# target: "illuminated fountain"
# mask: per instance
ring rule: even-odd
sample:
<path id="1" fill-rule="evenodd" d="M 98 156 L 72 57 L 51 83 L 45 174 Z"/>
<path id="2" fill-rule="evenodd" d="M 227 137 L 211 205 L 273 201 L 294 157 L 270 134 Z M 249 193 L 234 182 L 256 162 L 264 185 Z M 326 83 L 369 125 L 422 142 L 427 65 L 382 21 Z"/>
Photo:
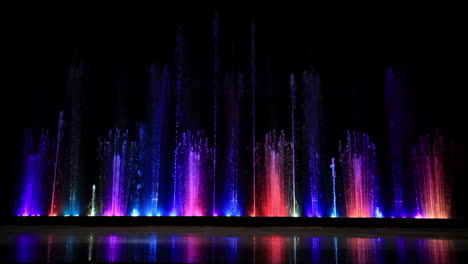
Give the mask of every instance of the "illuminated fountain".
<path id="1" fill-rule="evenodd" d="M 345 211 L 347 217 L 383 217 L 379 206 L 378 193 L 378 182 L 376 172 L 376 160 L 375 147 L 368 136 L 364 133 L 354 132 L 348 132 L 346 144 L 340 151 L 340 162 L 345 185 Z"/>
<path id="2" fill-rule="evenodd" d="M 303 106 L 302 104 L 304 123 L 304 136 L 306 148 L 307 165 L 307 173 L 309 184 L 309 191 L 310 195 L 308 198 L 309 203 L 307 206 L 307 215 L 314 217 L 321 217 L 322 213 L 321 190 L 320 186 L 321 174 L 321 147 L 322 135 L 320 129 L 323 126 L 322 121 L 322 97 L 320 87 L 320 78 L 317 72 L 310 70 L 303 73 L 303 81 L 304 85 L 303 98 Z M 332 212 L 332 216 L 336 216 L 336 205 L 335 203 Z"/>
<path id="3" fill-rule="evenodd" d="M 224 84 L 225 97 L 227 101 L 225 105 L 226 109 L 228 123 L 226 131 L 227 142 L 226 143 L 226 156 L 224 164 L 225 171 L 224 176 L 225 181 L 224 192 L 224 199 L 223 208 L 225 216 L 241 216 L 241 211 L 240 196 L 241 192 L 239 180 L 240 150 L 241 150 L 240 139 L 240 128 L 241 124 L 240 115 L 240 106 L 241 92 L 243 85 L 243 76 L 240 74 L 237 78 L 237 84 L 230 75 L 226 76 Z"/>
<path id="4" fill-rule="evenodd" d="M 59 121 L 57 131 L 57 139 L 54 147 L 53 160 L 53 171 L 52 188 L 51 201 L 49 213 L 49 216 L 57 216 L 58 212 L 56 198 L 56 190 L 61 171 L 60 170 L 61 145 L 62 144 L 63 136 L 64 114 L 62 110 L 59 114 Z"/>
<path id="5" fill-rule="evenodd" d="M 21 172 L 22 180 L 21 185 L 19 205 L 17 213 L 21 216 L 39 216 L 44 214 L 45 208 L 44 202 L 47 196 L 46 187 L 46 179 L 50 164 L 48 163 L 50 150 L 50 141 L 47 129 L 42 131 L 38 140 L 33 137 L 32 130 L 26 128 L 23 145 L 21 167 Z"/>
<path id="6" fill-rule="evenodd" d="M 243 48 L 243 59 L 230 58 L 238 64 L 231 68 L 222 64 L 225 54 L 221 48 L 224 39 L 221 35 L 219 19 L 216 13 L 213 18 L 209 70 L 194 70 L 189 62 L 192 57 L 187 51 L 182 27 L 177 28 L 173 61 L 169 65 L 149 64 L 149 90 L 141 97 L 131 95 L 140 101 L 134 116 L 124 95 L 117 93 L 117 112 L 133 115 L 122 117 L 117 113 L 117 122 L 138 117 L 135 126 L 112 127 L 107 137 L 98 139 L 98 171 L 84 172 L 95 165 L 84 161 L 85 139 L 83 63 L 73 64 L 68 73 L 65 108 L 59 115 L 58 124 L 41 131 L 26 130 L 18 169 L 19 187 L 15 214 L 23 216 L 79 216 L 232 216 L 379 217 L 391 217 L 450 218 L 454 215 L 450 204 L 452 188 L 451 174 L 451 147 L 440 134 L 421 136 L 412 149 L 409 89 L 395 71 L 389 70 L 386 75 L 385 104 L 388 138 L 383 138 L 379 162 L 390 169 L 387 184 L 383 185 L 377 172 L 376 147 L 365 133 L 349 132 L 338 157 L 325 151 L 330 147 L 326 129 L 336 129 L 325 122 L 324 101 L 319 74 L 312 67 L 301 74 L 292 73 L 288 76 L 281 75 L 281 88 L 277 89 L 269 72 L 261 70 L 264 61 L 257 57 L 256 24 L 251 21 L 249 41 Z M 88 174 L 95 178 L 93 182 L 84 181 Z M 246 70 L 243 75 L 238 68 Z"/>
<path id="7" fill-rule="evenodd" d="M 213 168 L 215 164 L 214 159 L 213 150 L 209 145 L 208 139 L 202 131 L 190 130 L 188 123 L 190 117 L 191 111 L 190 97 L 188 93 L 186 70 L 185 46 L 182 28 L 179 26 L 176 38 L 175 61 L 176 68 L 175 75 L 176 109 L 175 118 L 175 143 L 172 176 L 173 182 L 172 207 L 170 213 L 171 216 L 206 216 L 212 214 L 214 209 L 215 193 L 215 182 Z M 213 204 L 208 202 L 213 200 Z"/>
<path id="8" fill-rule="evenodd" d="M 449 218 L 452 216 L 451 209 L 451 196 L 452 188 L 450 180 L 451 170 L 451 156 L 452 152 L 451 145 L 447 143 L 442 134 L 437 133 L 433 135 L 429 134 L 425 136 L 421 136 L 418 142 L 413 148 L 413 159 L 416 187 L 416 191 L 417 213 L 416 218 Z"/>
<path id="9" fill-rule="evenodd" d="M 130 197 L 132 188 L 131 183 L 133 178 L 136 177 L 136 171 L 137 161 L 135 157 L 136 143 L 129 140 L 127 131 L 118 129 L 110 131 L 107 139 L 101 139 L 99 143 L 98 153 L 98 157 L 100 161 L 100 166 L 99 183 L 101 195 L 101 215 L 108 216 L 123 216 L 129 214 L 129 208 L 132 204 Z"/>
<path id="10" fill-rule="evenodd" d="M 65 136 L 67 146 L 66 155 L 66 162 L 65 179 L 67 187 L 65 191 L 65 199 L 63 211 L 64 215 L 70 216 L 76 216 L 80 214 L 80 203 L 79 190 L 81 186 L 83 157 L 82 150 L 82 127 L 83 119 L 82 115 L 84 107 L 83 104 L 83 85 L 84 63 L 79 61 L 78 65 L 72 64 L 68 73 L 67 86 L 67 97 L 70 102 L 68 108 L 69 118 L 67 118 L 68 122 L 65 126 L 68 132 Z"/>
<path id="11" fill-rule="evenodd" d="M 386 76 L 385 96 L 389 130 L 391 170 L 393 184 L 394 210 L 393 214 L 397 217 L 406 217 L 408 208 L 408 197 L 410 181 L 405 180 L 410 174 L 410 164 L 411 160 L 410 156 L 411 148 L 411 132 L 410 134 L 411 123 L 408 106 L 408 88 L 392 70 L 388 70 Z"/>
<path id="12" fill-rule="evenodd" d="M 212 160 L 212 150 L 208 145 L 208 139 L 200 132 L 194 133 L 186 132 L 181 135 L 181 139 L 178 143 L 177 163 L 177 167 L 174 173 L 175 183 L 175 206 L 170 215 L 189 216 L 205 216 L 209 214 L 210 203 L 208 204 L 211 186 Z"/>
<path id="13" fill-rule="evenodd" d="M 56 197 L 56 190 L 61 173 L 61 165 L 60 161 L 63 132 L 63 112 L 60 112 L 57 130 L 57 137 L 55 141 L 51 140 L 47 130 L 42 130 L 39 137 L 35 138 L 33 131 L 26 128 L 24 137 L 23 148 L 21 155 L 21 185 L 19 205 L 17 209 L 17 214 L 21 216 L 41 216 L 47 213 L 50 216 L 56 216 L 58 212 Z"/>
<path id="14" fill-rule="evenodd" d="M 89 212 L 88 216 L 96 216 L 97 211 L 96 206 L 96 185 L 92 185 L 92 195 L 90 205 Z"/>
<path id="15" fill-rule="evenodd" d="M 291 74 L 290 79 L 290 89 L 291 97 L 290 95 L 291 104 L 291 108 L 290 112 L 291 116 L 291 156 L 292 184 L 292 216 L 296 217 L 299 216 L 297 205 L 296 192 L 296 128 L 295 130 L 296 124 L 295 112 L 296 106 L 296 86 L 294 76 L 295 75 Z"/>
<path id="16" fill-rule="evenodd" d="M 261 210 L 259 215 L 266 216 L 289 216 L 293 214 L 292 182 L 291 157 L 292 148 L 290 142 L 286 140 L 283 132 L 270 131 L 265 137 L 263 148 L 259 148 L 257 153 L 258 157 L 257 161 L 260 162 L 257 164 L 256 181 L 257 193 L 262 195 L 258 199 L 257 203 L 258 207 L 257 210 Z"/>
<path id="17" fill-rule="evenodd" d="M 159 204 L 161 174 L 162 168 L 161 163 L 163 155 L 162 154 L 165 149 L 165 144 L 167 137 L 166 127 L 168 126 L 169 102 L 170 90 L 169 79 L 170 79 L 168 66 L 165 66 L 162 71 L 154 65 L 152 65 L 150 71 L 149 109 L 150 123 L 148 128 L 142 127 L 140 130 L 140 140 L 144 146 L 140 154 L 142 156 L 140 160 L 143 161 L 142 170 L 144 182 L 143 187 L 143 204 L 145 215 L 150 216 L 155 216 L 160 214 L 160 202 Z"/>
<path id="18" fill-rule="evenodd" d="M 217 208 L 216 199 L 216 185 L 217 181 L 216 177 L 217 173 L 217 158 L 218 153 L 217 149 L 218 131 L 218 94 L 221 89 L 220 86 L 221 79 L 219 45 L 219 29 L 218 14 L 215 12 L 213 19 L 212 33 L 213 61 L 213 159 L 213 184 L 212 191 L 213 189 L 212 202 L 212 215 L 217 216 L 218 214 L 216 208 Z M 238 212 L 236 211 L 234 212 L 227 212 L 224 214 L 238 214 Z M 228 211 L 236 210 L 234 208 L 233 208 Z"/>
<path id="19" fill-rule="evenodd" d="M 332 197 L 333 195 L 332 206 L 331 217 L 337 217 L 338 215 L 337 208 L 337 204 L 336 185 L 336 177 L 335 162 L 335 158 L 333 158 L 332 157 L 330 166 L 332 179 Z"/>
<path id="20" fill-rule="evenodd" d="M 252 156 L 251 160 L 252 164 L 252 181 L 253 185 L 252 192 L 252 209 L 251 216 L 257 216 L 257 209 L 256 202 L 257 198 L 256 187 L 256 151 L 257 147 L 256 138 L 256 88 L 257 90 L 256 83 L 256 37 L 255 39 L 256 31 L 256 26 L 254 21 L 251 22 L 250 43 L 250 60 L 251 82 L 251 101 L 252 123 L 252 142 L 251 146 L 252 150 Z"/>

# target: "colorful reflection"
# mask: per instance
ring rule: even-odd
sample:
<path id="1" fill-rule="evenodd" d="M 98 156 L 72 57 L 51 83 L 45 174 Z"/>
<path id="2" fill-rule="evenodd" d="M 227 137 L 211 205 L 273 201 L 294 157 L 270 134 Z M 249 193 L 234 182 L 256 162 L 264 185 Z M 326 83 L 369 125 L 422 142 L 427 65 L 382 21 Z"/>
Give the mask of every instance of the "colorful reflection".
<path id="1" fill-rule="evenodd" d="M 263 263 L 261 262 L 270 263 L 285 263 L 288 259 L 288 254 L 287 249 L 289 249 L 289 238 L 277 235 L 270 235 L 262 237 L 255 237 L 255 249 L 256 253 L 254 261 L 258 263 Z"/>
<path id="2" fill-rule="evenodd" d="M 0 249 L 13 246 L 15 250 L 4 250 L 5 254 L 0 256 L 0 262 L 39 263 L 56 263 L 80 261 L 114 263 L 141 262 L 187 263 L 285 263 L 339 263 L 343 262 L 352 263 L 452 263 L 467 255 L 468 241 L 462 238 L 458 239 L 411 238 L 339 237 L 321 237 L 293 234 L 276 234 L 272 232 L 258 233 L 254 236 L 247 234 L 243 234 L 223 236 L 214 236 L 208 233 L 182 233 L 177 235 L 156 232 L 151 234 L 141 233 L 136 234 L 112 233 L 65 233 L 26 233 L 10 236 L 8 243 L 1 243 Z"/>
<path id="3" fill-rule="evenodd" d="M 376 263 L 377 258 L 376 257 L 377 252 L 376 247 L 376 243 L 377 239 L 369 238 L 348 238 L 347 241 L 347 246 L 349 250 L 348 260 L 352 263 Z"/>
<path id="4" fill-rule="evenodd" d="M 454 242 L 450 240 L 438 239 L 428 239 L 424 240 L 417 241 L 419 242 L 419 253 L 423 264 L 424 263 L 454 263 Z"/>
<path id="5" fill-rule="evenodd" d="M 120 257 L 119 259 L 122 250 L 123 238 L 117 235 L 109 235 L 105 238 L 106 242 L 106 252 L 105 257 L 106 255 L 108 263 L 113 263 L 120 262 Z"/>
<path id="6" fill-rule="evenodd" d="M 29 234 L 22 234 L 17 236 L 15 241 L 16 245 L 16 259 L 15 261 L 19 263 L 30 263 L 36 261 L 41 257 L 40 254 L 39 248 L 37 246 L 38 240 L 39 240 L 37 236 Z"/>

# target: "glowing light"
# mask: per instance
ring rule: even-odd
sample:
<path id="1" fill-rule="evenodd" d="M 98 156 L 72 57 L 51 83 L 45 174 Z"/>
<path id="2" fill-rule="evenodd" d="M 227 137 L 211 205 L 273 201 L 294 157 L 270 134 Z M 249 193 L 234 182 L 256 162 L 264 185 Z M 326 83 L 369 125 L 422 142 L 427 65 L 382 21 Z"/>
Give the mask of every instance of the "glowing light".
<path id="1" fill-rule="evenodd" d="M 96 187 L 94 184 L 92 187 L 92 196 L 90 204 L 91 209 L 90 210 L 90 214 L 89 212 L 88 216 L 95 216 L 96 214 L 96 207 L 95 203 L 96 199 Z"/>
<path id="2" fill-rule="evenodd" d="M 139 216 L 139 213 L 137 209 L 133 209 L 131 215 L 132 217 L 136 217 Z"/>
<path id="3" fill-rule="evenodd" d="M 414 218 L 419 219 L 425 218 L 420 214 L 418 214 L 414 216 Z"/>
<path id="4" fill-rule="evenodd" d="M 48 214 L 57 214 L 55 210 L 56 210 L 56 200 L 55 202 L 56 197 L 55 194 L 57 182 L 57 177 L 60 172 L 59 173 L 60 163 L 60 148 L 63 135 L 64 113 L 63 111 L 60 111 L 59 116 L 59 120 L 57 132 L 57 142 L 55 145 L 54 161 L 53 166 L 54 167 L 53 171 L 52 192 L 50 209 L 50 213 Z"/>
<path id="5" fill-rule="evenodd" d="M 383 215 L 378 206 L 375 211 L 375 217 L 379 218 L 383 218 Z"/>
<path id="6" fill-rule="evenodd" d="M 337 208 L 336 189 L 336 178 L 335 163 L 335 159 L 336 158 L 332 157 L 331 162 L 330 169 L 331 167 L 332 183 L 332 187 L 333 187 L 332 191 L 333 197 L 333 201 L 331 217 L 333 218 L 337 217 Z"/>

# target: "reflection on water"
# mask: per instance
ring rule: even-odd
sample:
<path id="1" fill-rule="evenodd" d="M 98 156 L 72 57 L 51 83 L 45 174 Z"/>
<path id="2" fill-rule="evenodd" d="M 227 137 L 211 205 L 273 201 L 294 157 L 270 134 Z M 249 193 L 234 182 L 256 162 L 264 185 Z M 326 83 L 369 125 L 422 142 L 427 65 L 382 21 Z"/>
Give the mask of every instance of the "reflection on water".
<path id="1" fill-rule="evenodd" d="M 418 240 L 419 244 L 420 256 L 424 263 L 453 263 L 453 254 L 454 242 L 450 240 L 430 239 L 424 240 Z"/>
<path id="2" fill-rule="evenodd" d="M 107 246 L 107 251 L 104 255 L 108 257 L 107 261 L 111 263 L 115 263 L 120 261 L 120 257 L 121 249 L 123 241 L 121 241 L 120 237 L 116 235 L 112 234 L 105 237 L 105 241 L 107 241 L 103 243 Z"/>
<path id="3" fill-rule="evenodd" d="M 19 235 L 18 235 L 15 242 L 16 242 L 16 258 L 17 262 L 25 263 L 32 262 L 35 260 L 39 259 L 40 257 L 37 253 L 37 247 L 35 246 L 38 238 L 34 235 L 26 234 L 21 234 Z"/>
<path id="4" fill-rule="evenodd" d="M 0 262 L 40 263 L 69 262 L 116 263 L 131 262 L 196 263 L 388 263 L 448 263 L 461 262 L 467 255 L 468 243 L 465 237 L 455 239 L 443 238 L 421 238 L 412 236 L 404 237 L 398 235 L 379 237 L 365 236 L 361 234 L 354 236 L 341 236 L 336 234 L 316 236 L 310 233 L 260 232 L 223 233 L 215 232 L 163 232 L 151 229 L 146 232 L 129 232 L 73 231 L 15 232 L 2 236 L 0 242 L 2 251 L 7 253 L 0 256 Z"/>
<path id="5" fill-rule="evenodd" d="M 270 263 L 283 263 L 286 261 L 287 255 L 286 249 L 288 245 L 289 241 L 289 238 L 276 235 L 271 235 L 273 236 L 266 236 L 262 238 L 263 242 L 261 246 L 266 252 L 266 254 L 262 255 L 260 259 L 264 259 L 269 260 Z"/>
<path id="6" fill-rule="evenodd" d="M 347 238 L 347 246 L 349 250 L 349 259 L 351 263 L 377 263 L 377 253 L 381 253 L 377 247 L 380 242 L 380 238 L 374 239 L 376 238 Z"/>

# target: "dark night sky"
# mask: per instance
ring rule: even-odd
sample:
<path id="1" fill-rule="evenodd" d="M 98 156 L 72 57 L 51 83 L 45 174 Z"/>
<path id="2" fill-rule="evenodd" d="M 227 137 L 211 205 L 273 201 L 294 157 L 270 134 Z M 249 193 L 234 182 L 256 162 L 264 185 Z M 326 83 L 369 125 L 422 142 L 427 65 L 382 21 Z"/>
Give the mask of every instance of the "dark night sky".
<path id="1" fill-rule="evenodd" d="M 459 33 L 457 23 L 436 17 L 402 19 L 397 15 L 379 19 L 332 16 L 318 16 L 320 11 L 301 8 L 284 10 L 240 9 L 219 8 L 222 69 L 227 72 L 237 70 L 249 76 L 249 39 L 251 18 L 257 23 L 257 47 L 259 135 L 274 127 L 288 129 L 288 113 L 281 110 L 288 109 L 288 81 L 290 72 L 300 75 L 303 70 L 313 67 L 320 73 L 324 95 L 326 147 L 327 156 L 336 155 L 338 140 L 344 140 L 346 129 L 355 129 L 369 134 L 376 144 L 381 159 L 387 146 L 384 92 L 386 69 L 393 68 L 405 79 L 410 88 L 411 115 L 415 129 L 413 137 L 438 129 L 443 130 L 456 145 L 458 168 L 455 199 L 460 202 L 467 182 L 461 172 L 466 170 L 466 133 L 461 129 L 466 107 L 461 72 L 456 63 L 460 61 L 458 50 Z M 174 9 L 163 10 L 157 9 L 134 18 L 130 15 L 117 14 L 108 16 L 76 14 L 54 16 L 48 21 L 44 16 L 23 14 L 12 20 L 16 27 L 11 29 L 10 48 L 4 51 L 9 59 L 5 62 L 9 68 L 7 79 L 2 86 L 2 130 L 6 134 L 1 142 L 2 174 L 7 183 L 1 186 L 5 200 L 11 200 L 10 186 L 14 181 L 14 164 L 15 146 L 21 143 L 23 127 L 55 129 L 59 110 L 66 107 L 65 88 L 68 68 L 75 55 L 86 63 L 88 73 L 85 89 L 85 122 L 87 155 L 89 160 L 94 160 L 97 138 L 116 125 L 133 129 L 136 120 L 145 119 L 145 100 L 150 62 L 161 66 L 172 63 L 177 25 L 184 28 L 191 85 L 200 92 L 196 99 L 196 115 L 200 116 L 199 126 L 207 131 L 211 129 L 210 97 L 211 73 L 211 33 L 213 9 L 187 9 L 181 11 Z M 267 98 L 267 87 L 273 89 L 273 98 Z M 124 96 L 121 104 L 116 105 L 120 94 Z M 277 115 L 268 110 L 273 103 Z M 463 217 L 467 216 L 467 210 L 463 210 Z"/>

